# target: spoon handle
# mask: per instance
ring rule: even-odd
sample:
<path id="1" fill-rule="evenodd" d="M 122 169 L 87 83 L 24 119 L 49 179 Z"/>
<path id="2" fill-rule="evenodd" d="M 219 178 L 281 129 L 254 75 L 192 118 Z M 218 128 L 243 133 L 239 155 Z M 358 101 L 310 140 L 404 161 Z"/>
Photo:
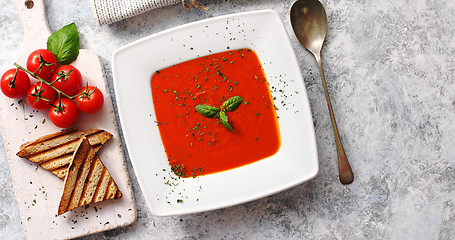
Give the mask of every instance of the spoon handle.
<path id="1" fill-rule="evenodd" d="M 333 111 L 329 94 L 323 70 L 320 54 L 315 54 L 316 59 L 318 64 L 321 77 L 324 89 L 326 99 L 328 107 L 333 128 L 334 136 L 336 145 L 338 162 L 339 176 L 340 182 L 343 184 L 349 184 L 353 182 L 354 176 L 346 155 L 339 134 L 337 126 L 335 117 Z"/>

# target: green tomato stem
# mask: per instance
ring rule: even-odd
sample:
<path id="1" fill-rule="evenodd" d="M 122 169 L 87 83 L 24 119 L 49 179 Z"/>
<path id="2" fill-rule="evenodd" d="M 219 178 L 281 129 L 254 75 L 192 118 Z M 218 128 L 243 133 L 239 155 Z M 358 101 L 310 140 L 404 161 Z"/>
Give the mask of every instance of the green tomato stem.
<path id="1" fill-rule="evenodd" d="M 17 67 L 17 68 L 22 70 L 26 72 L 39 80 L 40 82 L 45 84 L 49 86 L 59 93 L 58 95 L 60 100 L 60 95 L 62 95 L 68 98 L 74 102 L 77 103 L 74 99 L 75 96 L 70 96 L 64 93 L 52 85 L 52 83 L 50 83 L 44 80 L 40 77 L 35 74 L 37 73 L 32 72 L 16 63 L 13 64 Z"/>

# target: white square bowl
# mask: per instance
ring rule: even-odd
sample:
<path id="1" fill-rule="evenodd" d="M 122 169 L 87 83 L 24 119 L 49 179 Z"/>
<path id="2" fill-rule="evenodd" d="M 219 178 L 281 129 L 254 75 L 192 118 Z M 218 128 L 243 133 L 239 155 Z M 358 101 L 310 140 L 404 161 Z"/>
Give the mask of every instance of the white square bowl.
<path id="1" fill-rule="evenodd" d="M 141 39 L 118 49 L 113 55 L 113 75 L 120 120 L 130 158 L 146 201 L 152 213 L 157 216 L 181 215 L 217 209 L 242 203 L 270 195 L 292 187 L 314 178 L 318 172 L 318 162 L 316 144 L 310 107 L 302 75 L 287 33 L 277 13 L 271 10 L 261 10 L 216 17 L 176 27 Z M 172 172 L 157 128 L 150 86 L 151 75 L 156 71 L 184 61 L 219 52 L 249 47 L 256 52 L 264 69 L 277 110 L 281 141 L 281 147 L 275 155 L 248 165 L 219 173 L 193 178 L 178 178 Z"/>

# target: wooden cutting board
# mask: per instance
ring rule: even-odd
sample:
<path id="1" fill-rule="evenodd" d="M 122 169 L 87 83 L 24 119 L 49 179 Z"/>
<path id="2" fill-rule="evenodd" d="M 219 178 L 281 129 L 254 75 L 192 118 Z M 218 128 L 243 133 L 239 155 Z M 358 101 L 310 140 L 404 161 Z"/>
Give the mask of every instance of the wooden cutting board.
<path id="1" fill-rule="evenodd" d="M 81 113 L 75 127 L 81 129 L 97 128 L 106 130 L 114 135 L 98 154 L 115 180 L 123 194 L 122 199 L 110 200 L 78 208 L 57 217 L 58 207 L 63 188 L 63 181 L 35 164 L 20 158 L 15 155 L 23 143 L 60 130 L 51 123 L 47 116 L 47 111 L 37 112 L 27 105 L 25 98 L 21 101 L 7 98 L 0 92 L 0 123 L 12 180 L 25 233 L 27 239 L 64 239 L 73 238 L 128 225 L 136 221 L 136 209 L 130 181 L 114 116 L 113 108 L 101 63 L 98 56 L 91 51 L 82 49 L 77 60 L 71 64 L 79 69 L 83 77 L 83 85 L 86 81 L 91 85 L 97 86 L 103 93 L 105 98 L 105 104 L 101 112 L 93 115 Z M 24 30 L 24 43 L 20 54 L 15 61 L 25 68 L 27 57 L 33 50 L 46 47 L 47 38 L 51 34 L 47 22 L 43 0 L 33 0 L 33 8 L 28 8 L 23 0 L 17 0 L 16 5 Z M 13 63 L 7 68 L 14 68 Z M 37 81 L 32 78 L 32 82 Z"/>

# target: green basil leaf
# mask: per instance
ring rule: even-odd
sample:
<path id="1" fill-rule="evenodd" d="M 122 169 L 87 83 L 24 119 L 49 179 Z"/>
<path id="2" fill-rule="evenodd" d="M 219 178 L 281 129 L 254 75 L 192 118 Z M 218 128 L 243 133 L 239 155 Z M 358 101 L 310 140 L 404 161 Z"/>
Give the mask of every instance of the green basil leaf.
<path id="1" fill-rule="evenodd" d="M 80 47 L 80 43 L 79 34 L 76 27 L 75 22 L 65 26 L 59 30 L 51 34 L 48 39 L 47 44 L 47 49 L 51 51 L 57 58 L 57 62 L 61 65 L 65 65 L 69 64 L 75 60 L 76 60 L 79 54 Z"/>
<path id="2" fill-rule="evenodd" d="M 225 101 L 221 107 L 221 109 L 228 111 L 233 111 L 237 109 L 243 101 L 243 98 L 239 96 L 234 96 Z"/>
<path id="3" fill-rule="evenodd" d="M 234 132 L 228 121 L 228 118 L 225 112 L 224 111 L 220 111 L 219 114 L 220 121 L 226 129 L 227 129 L 232 132 Z"/>
<path id="4" fill-rule="evenodd" d="M 217 117 L 217 116 L 220 111 L 220 109 L 216 107 L 207 105 L 196 105 L 195 108 L 199 113 L 206 117 L 212 118 Z"/>

